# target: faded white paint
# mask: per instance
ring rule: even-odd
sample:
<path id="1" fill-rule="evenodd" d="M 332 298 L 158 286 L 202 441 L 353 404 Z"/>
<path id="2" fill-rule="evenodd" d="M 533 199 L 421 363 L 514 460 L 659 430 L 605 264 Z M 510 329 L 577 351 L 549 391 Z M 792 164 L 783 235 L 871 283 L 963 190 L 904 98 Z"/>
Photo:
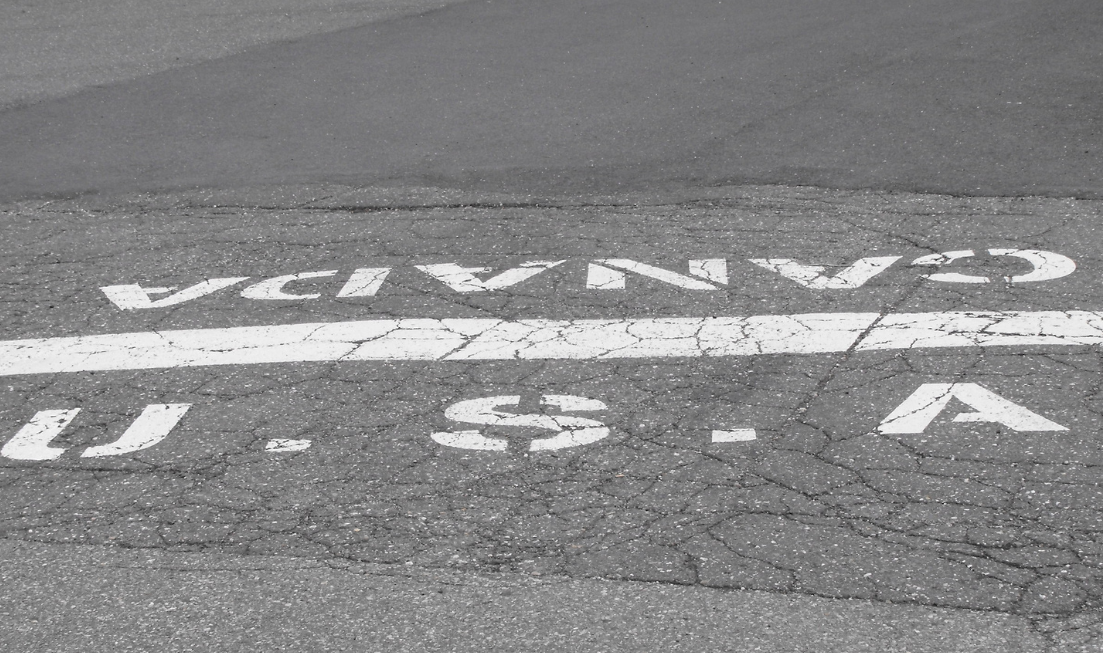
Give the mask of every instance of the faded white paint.
<path id="1" fill-rule="evenodd" d="M 1066 427 L 1051 421 L 1026 408 L 1008 400 L 975 383 L 930 383 L 922 385 L 893 411 L 878 427 L 878 432 L 892 434 L 922 434 L 933 420 L 945 410 L 951 399 L 955 399 L 975 409 L 975 412 L 959 413 L 951 419 L 955 422 L 976 422 L 999 423 L 1015 431 L 1068 431 Z"/>
<path id="2" fill-rule="evenodd" d="M 1103 344 L 1103 311 L 951 312 L 890 314 L 859 313 L 772 315 L 741 317 L 656 318 L 592 320 L 398 319 L 162 331 L 0 341 L 0 376 L 68 372 L 322 361 L 421 360 L 598 359 L 746 356 L 768 354 L 807 354 L 894 349 L 1012 346 L 1091 346 Z"/>
<path id="3" fill-rule="evenodd" d="M 555 432 L 552 436 L 536 439 L 530 443 L 529 451 L 550 451 L 593 443 L 608 436 L 610 431 L 602 422 L 574 415 L 522 414 L 497 410 L 504 406 L 517 406 L 520 402 L 520 395 L 503 395 L 466 400 L 455 403 L 445 410 L 445 416 L 450 420 L 468 424 L 477 424 L 498 427 L 538 428 Z M 433 433 L 430 438 L 442 445 L 459 448 L 492 451 L 504 451 L 509 443 L 506 439 L 486 437 L 476 429 Z M 542 405 L 555 408 L 565 412 L 585 412 L 605 410 L 607 406 L 601 401 L 584 397 L 550 394 L 542 396 Z"/>
<path id="4" fill-rule="evenodd" d="M 147 406 L 118 440 L 112 443 L 88 448 L 80 455 L 84 457 L 100 457 L 125 454 L 148 448 L 162 441 L 179 422 L 190 407 L 190 404 L 153 404 Z"/>
<path id="5" fill-rule="evenodd" d="M 247 287 L 242 291 L 241 296 L 248 299 L 267 300 L 298 300 L 315 299 L 322 296 L 318 293 L 296 294 L 285 292 L 284 287 L 289 283 L 300 280 L 333 276 L 338 272 L 335 270 L 307 272 L 279 276 L 267 279 Z"/>
<path id="6" fill-rule="evenodd" d="M 621 271 L 604 266 L 591 263 L 588 266 L 586 286 L 588 289 L 607 290 L 623 290 L 625 286 L 626 275 Z M 708 286 L 710 290 L 715 288 Z"/>
<path id="7" fill-rule="evenodd" d="M 33 461 L 55 460 L 64 453 L 65 448 L 50 447 L 49 443 L 57 437 L 80 412 L 80 408 L 76 409 L 39 411 L 0 450 L 0 455 L 11 459 Z"/>
<path id="8" fill-rule="evenodd" d="M 688 261 L 688 270 L 691 275 L 705 279 L 719 285 L 726 285 L 728 282 L 728 274 L 727 261 L 724 259 L 696 259 Z"/>
<path id="9" fill-rule="evenodd" d="M 454 448 L 487 451 L 506 451 L 509 441 L 499 438 L 491 438 L 484 436 L 477 430 L 459 430 L 461 431 L 437 432 L 430 434 L 433 440 L 442 445 Z"/>
<path id="10" fill-rule="evenodd" d="M 992 256 L 1009 256 L 1029 261 L 1033 267 L 1032 271 L 1026 274 L 1011 276 L 1006 276 L 1002 279 L 1008 283 L 1038 282 L 1061 278 L 1072 274 L 1076 268 L 1075 261 L 1063 255 L 1046 251 L 1027 249 L 992 248 L 986 251 Z M 959 259 L 974 257 L 976 253 L 972 250 L 957 250 L 921 256 L 913 261 L 911 265 L 930 266 L 945 266 Z M 929 280 L 954 283 L 970 283 L 983 284 L 991 281 L 988 277 L 954 272 L 941 272 L 924 275 Z"/>
<path id="11" fill-rule="evenodd" d="M 858 351 L 890 349 L 1015 346 L 1070 346 L 1103 344 L 1103 312 L 1073 311 L 1010 311 L 1006 312 L 947 312 L 891 314 L 883 317 L 855 346 Z"/>
<path id="12" fill-rule="evenodd" d="M 728 284 L 727 265 L 725 259 L 702 259 L 689 261 L 689 270 L 693 277 L 629 259 L 602 259 L 588 265 L 587 289 L 611 290 L 623 290 L 626 284 L 626 272 L 630 272 L 678 287 L 693 290 L 717 290 L 720 285 Z"/>
<path id="13" fill-rule="evenodd" d="M 492 272 L 490 267 L 462 267 L 454 263 L 423 265 L 417 265 L 416 268 L 440 281 L 453 290 L 463 293 L 498 290 L 518 284 L 546 270 L 562 264 L 566 261 L 532 261 L 523 263 L 518 267 L 509 269 L 485 280 L 474 275 Z"/>
<path id="14" fill-rule="evenodd" d="M 741 429 L 723 430 L 713 430 L 711 433 L 713 443 L 744 442 L 757 440 L 757 435 L 756 430 L 752 428 L 739 428 Z"/>
<path id="15" fill-rule="evenodd" d="M 337 294 L 337 298 L 367 296 L 372 296 L 376 294 L 390 272 L 391 268 L 357 268 Z"/>
<path id="16" fill-rule="evenodd" d="M 729 283 L 728 261 L 724 258 L 688 260 L 688 275 L 630 259 L 606 258 L 590 262 L 587 267 L 586 288 L 592 290 L 625 290 L 628 272 L 686 290 L 717 291 Z M 899 260 L 901 256 L 876 256 L 859 259 L 830 276 L 826 276 L 827 266 L 806 264 L 787 258 L 764 258 L 748 259 L 752 264 L 777 273 L 810 290 L 850 290 L 858 288 Z M 480 276 L 493 272 L 492 268 L 480 266 L 465 267 L 455 263 L 426 264 L 413 267 L 435 278 L 454 291 L 462 293 L 497 291 L 516 285 L 542 272 L 568 262 L 564 259 L 553 261 L 528 261 L 484 279 Z M 248 279 L 244 276 L 206 280 L 174 293 L 175 287 L 143 287 L 137 284 L 103 286 L 101 290 L 113 304 L 124 310 L 162 308 L 199 298 Z M 993 256 L 1010 256 L 1029 261 L 1034 268 L 1029 273 L 1003 278 L 1010 283 L 1040 282 L 1061 278 L 1075 272 L 1075 262 L 1066 256 L 1052 252 L 1029 249 L 994 248 L 986 251 Z M 320 293 L 295 294 L 287 292 L 284 287 L 293 281 L 336 275 L 336 270 L 283 275 L 263 280 L 246 288 L 241 294 L 245 298 L 263 300 L 306 300 L 320 298 Z M 356 269 L 337 293 L 338 298 L 374 296 L 393 269 L 371 267 Z M 911 264 L 919 266 L 943 266 L 975 255 L 973 250 L 957 250 L 919 256 Z M 991 282 L 987 277 L 953 272 L 937 272 L 922 276 L 935 281 L 982 284 Z M 155 300 L 150 295 L 173 293 Z"/>
<path id="17" fill-rule="evenodd" d="M 145 407 L 143 411 L 117 440 L 109 444 L 89 447 L 82 453 L 81 457 L 100 457 L 124 454 L 148 448 L 162 441 L 171 431 L 190 408 L 190 404 L 153 404 Z M 20 460 L 44 461 L 57 459 L 65 452 L 64 448 L 49 446 L 50 442 L 57 438 L 81 411 L 77 409 L 40 411 L 0 449 L 0 456 Z"/>
<path id="18" fill-rule="evenodd" d="M 972 257 L 975 255 L 973 250 L 957 250 L 927 255 L 916 258 L 912 263 L 913 266 L 944 266 L 962 258 Z M 934 273 L 922 276 L 931 280 L 956 283 L 987 283 L 991 280 L 986 277 L 956 273 Z"/>
<path id="19" fill-rule="evenodd" d="M 749 259 L 752 263 L 766 269 L 771 270 L 807 288 L 815 290 L 857 289 L 901 258 L 900 256 L 865 257 L 842 269 L 833 276 L 825 276 L 826 266 L 808 265 L 787 258 L 766 259 Z"/>
<path id="20" fill-rule="evenodd" d="M 1072 259 L 1057 253 L 1035 250 L 993 249 L 989 249 L 988 253 L 995 256 L 1010 256 L 1025 259 L 1035 267 L 1030 273 L 1003 278 L 1010 283 L 1035 282 L 1052 280 L 1070 275 L 1076 270 L 1076 264 Z"/>
<path id="21" fill-rule="evenodd" d="M 224 278 L 208 279 L 162 298 L 154 300 L 149 295 L 170 293 L 177 287 L 154 287 L 144 288 L 137 284 L 118 285 L 102 287 L 101 290 L 111 302 L 121 309 L 128 310 L 159 308 L 175 305 L 204 296 L 248 279 L 249 277 Z"/>
<path id="22" fill-rule="evenodd" d="M 271 439 L 266 444 L 265 450 L 268 452 L 289 452 L 305 450 L 311 446 L 311 440 L 299 439 Z"/>

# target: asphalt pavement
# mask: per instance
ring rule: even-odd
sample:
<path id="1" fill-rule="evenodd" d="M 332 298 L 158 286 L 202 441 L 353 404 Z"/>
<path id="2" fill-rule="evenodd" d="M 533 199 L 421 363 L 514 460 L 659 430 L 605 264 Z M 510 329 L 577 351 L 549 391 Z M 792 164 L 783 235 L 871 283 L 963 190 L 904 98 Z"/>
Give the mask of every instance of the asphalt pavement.
<path id="1" fill-rule="evenodd" d="M 0 96 L 0 251 L 7 266 L 0 358 L 0 629 L 17 650 L 429 650 L 1094 651 L 1103 641 L 1103 448 L 1100 444 L 1099 348 L 1103 343 L 1100 129 L 1103 12 L 1092 2 L 812 2 L 296 3 L 295 11 L 275 0 L 228 9 L 101 2 L 100 29 L 65 13 L 76 5 L 27 9 Z M 36 50 L 26 33 L 70 35 L 72 45 Z"/>
<path id="2" fill-rule="evenodd" d="M 413 16 L 302 38 L 5 112 L 0 118 L 0 198 L 83 192 L 315 182 L 462 187 L 511 192 L 602 192 L 739 183 L 772 183 L 992 195 L 1046 194 L 1099 198 L 1103 187 L 1099 98 L 1103 93 L 1100 13 L 1094 0 L 877 3 L 866 0 L 693 2 L 573 0 L 556 2 L 468 2 Z"/>

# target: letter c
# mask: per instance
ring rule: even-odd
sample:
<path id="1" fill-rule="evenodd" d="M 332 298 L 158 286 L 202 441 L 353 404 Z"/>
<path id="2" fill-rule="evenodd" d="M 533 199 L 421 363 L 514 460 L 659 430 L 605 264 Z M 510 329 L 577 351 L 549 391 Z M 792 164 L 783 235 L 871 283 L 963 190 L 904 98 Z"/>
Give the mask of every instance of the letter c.
<path id="1" fill-rule="evenodd" d="M 1009 256 L 1023 259 L 1031 263 L 1033 270 L 1025 274 L 1003 277 L 1006 283 L 1016 283 L 1052 280 L 1070 275 L 1076 268 L 1075 261 L 1063 255 L 1042 250 L 994 248 L 986 251 L 993 256 Z M 975 256 L 973 250 L 958 250 L 921 256 L 913 261 L 911 265 L 946 265 L 956 260 Z M 954 283 L 991 283 L 987 277 L 950 272 L 942 272 L 926 275 L 930 280 Z"/>

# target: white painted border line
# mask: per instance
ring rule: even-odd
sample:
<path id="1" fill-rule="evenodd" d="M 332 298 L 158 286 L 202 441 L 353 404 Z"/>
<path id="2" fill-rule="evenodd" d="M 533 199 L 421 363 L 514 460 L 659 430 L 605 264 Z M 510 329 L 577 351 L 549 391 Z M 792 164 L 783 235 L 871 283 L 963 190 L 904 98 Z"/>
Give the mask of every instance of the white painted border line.
<path id="1" fill-rule="evenodd" d="M 1103 344 L 1103 312 L 1065 311 L 1012 312 L 947 312 L 891 314 L 884 316 L 857 346 L 856 350 L 903 349 L 939 347 L 973 347 L 1051 345 L 1067 346 Z"/>
<path id="2" fill-rule="evenodd" d="M 0 341 L 0 376 L 53 373 L 297 362 L 349 361 L 669 358 L 821 353 L 911 348 L 1103 344 L 1103 312 L 953 312 L 896 314 L 850 313 L 724 317 L 585 320 L 399 319 L 165 331 Z"/>

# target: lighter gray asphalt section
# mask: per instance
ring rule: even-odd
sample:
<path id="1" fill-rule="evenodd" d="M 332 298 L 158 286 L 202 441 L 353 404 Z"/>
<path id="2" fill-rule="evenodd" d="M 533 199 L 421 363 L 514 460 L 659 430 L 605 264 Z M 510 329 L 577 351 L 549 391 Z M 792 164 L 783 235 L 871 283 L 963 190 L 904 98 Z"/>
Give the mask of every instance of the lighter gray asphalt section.
<path id="1" fill-rule="evenodd" d="M 1 541 L 0 582 L 5 589 L 0 598 L 0 639 L 13 651 L 135 650 L 306 651 L 700 651 L 929 653 L 953 651 L 976 653 L 1027 653 L 1047 651 L 1044 637 L 1026 619 L 1002 614 L 926 608 L 755 592 L 735 592 L 659 584 L 535 578 L 517 575 L 464 574 L 399 566 L 322 563 L 293 558 L 159 552 Z M 1072 631 L 1061 634 L 1062 652 L 1073 653 L 1082 634 Z"/>
<path id="2" fill-rule="evenodd" d="M 239 0 L 229 3 L 218 0 L 95 0 L 17 0 L 0 4 L 0 104 L 0 109 L 62 96 L 87 87 L 122 81 L 233 54 L 260 44 L 291 40 L 442 7 L 459 0 Z"/>
<path id="3" fill-rule="evenodd" d="M 60 495 L 70 518 L 55 523 L 104 538 L 101 545 L 27 543 L 20 537 L 52 537 L 48 531 L 9 529 L 0 542 L 0 639 L 17 651 L 106 650 L 372 650 L 793 651 L 1016 652 L 1095 653 L 1103 639 L 1103 613 L 1086 609 L 1064 618 L 839 599 L 650 582 L 600 580 L 649 564 L 647 560 L 597 555 L 572 578 L 562 574 L 468 572 L 426 567 L 425 558 L 410 557 L 411 565 L 357 564 L 344 557 L 289 557 L 288 539 L 270 535 L 272 556 L 200 553 L 217 542 L 185 537 L 203 528 L 204 512 L 166 517 L 167 531 L 179 534 L 145 549 L 131 549 L 153 530 L 99 500 L 110 479 L 75 498 Z M 337 207 L 408 207 L 435 199 L 427 190 L 292 189 L 134 197 L 125 210 L 83 201 L 24 203 L 25 213 L 7 223 L 11 242 L 36 244 L 22 253 L 38 267 L 25 267 L 16 255 L 8 263 L 51 297 L 80 297 L 63 285 L 71 278 L 92 288 L 99 282 L 69 261 L 74 233 L 90 258 L 124 267 L 128 281 L 175 260 L 191 261 L 195 275 L 208 270 L 188 250 L 217 232 L 220 242 L 255 243 L 261 226 L 281 259 L 260 248 L 250 253 L 270 266 L 342 259 L 340 250 L 325 250 L 324 244 L 342 243 L 360 260 L 371 260 L 372 249 L 345 234 L 355 222 L 362 237 L 385 231 L 369 226 L 389 219 L 414 230 L 406 245 L 458 247 L 447 225 L 479 225 L 498 234 L 494 245 L 515 251 L 508 234 L 526 238 L 531 250 L 542 251 L 539 235 L 630 223 L 673 229 L 679 208 L 669 215 L 625 201 L 569 219 L 569 208 L 548 219 L 559 231 L 536 229 L 500 208 L 435 208 L 439 232 L 378 210 L 355 213 Z M 1001 245 L 982 224 L 1035 234 L 1022 243 L 1069 252 L 1085 263 L 1079 274 L 1085 285 L 1046 289 L 1045 295 L 1000 295 L 1002 305 L 1092 306 L 1095 203 L 1066 200 L 963 199 L 758 187 L 713 192 L 746 203 L 740 211 L 763 216 L 740 237 L 731 213 L 712 217 L 736 242 L 753 247 L 753 232 L 788 238 L 809 249 L 761 249 L 762 255 L 778 251 L 806 260 L 834 234 L 846 236 L 847 247 L 862 250 L 864 239 L 887 233 L 921 246 L 957 243 Z M 18 492 L 32 494 L 40 472 L 27 467 L 28 475 L 12 484 L 8 500 L 22 518 L 51 520 L 52 514 L 18 499 Z M 22 327 L 88 322 L 91 305 L 71 304 L 69 316 L 45 313 L 41 302 Z M 647 230 L 629 241 L 665 244 L 676 258 L 692 239 Z M 163 211 L 172 216 L 175 250 L 145 239 L 158 231 Z M 293 204 L 306 214 L 281 221 L 249 205 Z M 85 235 L 95 222 L 120 234 L 103 250 Z M 941 297 L 955 307 L 985 306 L 986 299 L 957 291 Z M 485 252 L 490 238 L 477 231 L 466 235 L 475 244 L 447 251 Z M 482 206 L 511 199 L 446 195 L 445 200 Z M 861 309 L 873 297 L 833 299 L 835 310 Z M 55 381 L 50 393 L 85 398 L 93 393 Z M 196 306 L 196 315 L 180 312 L 178 321 L 235 314 Z M 433 550 L 444 558 L 463 552 L 460 544 L 444 541 Z M 271 486 L 281 477 L 263 470 L 251 477 Z M 331 496 L 364 497 L 364 492 L 341 487 Z M 50 231 L 51 221 L 64 219 L 71 232 Z M 304 467 L 295 479 L 315 479 L 317 468 Z M 815 232 L 794 231 L 816 214 Z M 750 286 L 744 283 L 736 301 L 751 301 Z M 796 303 L 799 293 L 781 292 L 778 301 Z M 448 497 L 454 486 L 440 486 L 434 496 Z M 232 222 L 230 232 L 215 228 L 219 219 Z M 54 252 L 47 278 L 43 252 Z M 702 223 L 693 223 L 697 240 L 702 238 Z M 61 529 L 55 542 L 73 541 Z M 839 210 L 852 222 L 832 221 Z M 434 408 L 424 397 L 410 404 Z M 119 533 L 141 533 L 125 543 Z M 124 486 L 141 477 L 117 477 Z M 866 225 L 857 235 L 850 222 Z M 142 500 L 158 501 L 148 489 Z M 35 326 L 38 313 L 50 318 Z M 356 476 L 371 476 L 363 465 Z M 95 274 L 111 272 L 101 263 Z M 769 540 L 765 528 L 754 535 Z"/>

